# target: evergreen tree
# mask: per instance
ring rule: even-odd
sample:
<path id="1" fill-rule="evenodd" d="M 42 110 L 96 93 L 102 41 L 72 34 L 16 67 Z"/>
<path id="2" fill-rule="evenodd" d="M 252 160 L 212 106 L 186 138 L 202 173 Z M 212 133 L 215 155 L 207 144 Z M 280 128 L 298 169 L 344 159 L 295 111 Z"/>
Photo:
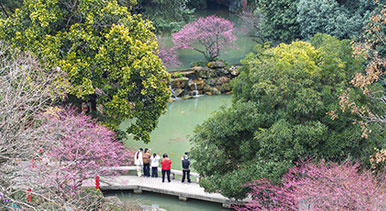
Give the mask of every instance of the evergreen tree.
<path id="1" fill-rule="evenodd" d="M 333 37 L 319 34 L 312 39 L 311 43 L 299 41 L 288 44 L 282 44 L 274 48 L 256 48 L 257 53 L 248 55 L 243 62 L 243 70 L 233 83 L 233 102 L 231 108 L 219 111 L 195 129 L 195 133 L 191 140 L 193 145 L 191 156 L 195 160 L 194 167 L 201 175 L 200 184 L 208 191 L 214 192 L 219 191 L 227 197 L 243 198 L 248 189 L 244 184 L 264 177 L 271 179 L 276 182 L 280 181 L 281 175 L 297 161 L 309 157 L 334 161 L 341 161 L 350 158 L 367 162 L 375 147 L 379 145 L 380 136 L 371 136 L 367 139 L 361 137 L 361 127 L 352 124 L 353 115 L 347 113 L 339 114 L 339 118 L 332 120 L 328 112 L 339 109 L 339 94 L 344 91 L 355 73 L 362 70 L 363 60 L 353 58 L 351 45 L 349 40 L 340 41 Z M 357 98 L 363 100 L 367 99 L 358 92 Z"/>
<path id="2" fill-rule="evenodd" d="M 170 93 L 167 84 L 169 76 L 156 53 L 157 41 L 153 32 L 154 28 L 149 21 L 144 21 L 140 15 L 131 15 L 129 8 L 122 6 L 115 0 L 103 0 L 73 1 L 63 0 L 25 0 L 23 6 L 8 18 L 0 21 L 0 39 L 11 41 L 12 45 L 26 51 L 31 51 L 48 64 L 48 68 L 57 67 L 66 72 L 68 80 L 73 87 L 67 88 L 70 95 L 68 99 L 79 106 L 83 102 L 89 102 L 92 112 L 109 127 L 116 130 L 122 121 L 128 119 L 134 120 L 127 132 L 134 134 L 136 139 L 141 139 L 148 143 L 150 139 L 150 132 L 156 127 L 159 116 L 165 111 Z M 134 6 L 135 1 L 131 0 L 127 2 Z"/>

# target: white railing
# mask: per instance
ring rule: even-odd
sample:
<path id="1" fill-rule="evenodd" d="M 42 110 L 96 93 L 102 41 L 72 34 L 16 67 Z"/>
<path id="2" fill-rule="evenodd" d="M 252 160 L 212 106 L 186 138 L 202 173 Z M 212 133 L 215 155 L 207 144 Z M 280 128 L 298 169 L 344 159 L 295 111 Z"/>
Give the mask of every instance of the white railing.
<path id="1" fill-rule="evenodd" d="M 123 171 L 136 171 L 137 169 L 137 167 L 135 166 L 116 166 L 112 167 L 104 167 L 107 168 L 110 170 Z M 172 179 L 176 179 L 175 178 L 176 175 L 180 176 L 184 175 L 183 174 L 182 170 L 179 170 L 171 169 L 171 173 Z M 200 176 L 198 173 L 194 172 L 190 172 L 190 177 L 195 177 L 198 184 Z M 160 168 L 158 168 L 158 172 L 161 172 L 162 169 Z"/>

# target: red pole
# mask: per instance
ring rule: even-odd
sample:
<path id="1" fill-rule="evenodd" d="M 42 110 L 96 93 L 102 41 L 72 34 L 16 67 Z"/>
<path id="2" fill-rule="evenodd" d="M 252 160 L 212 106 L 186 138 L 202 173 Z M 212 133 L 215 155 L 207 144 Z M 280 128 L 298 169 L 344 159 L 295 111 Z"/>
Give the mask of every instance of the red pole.
<path id="1" fill-rule="evenodd" d="M 242 2 L 241 3 L 243 8 L 246 8 L 247 4 L 247 0 L 242 0 Z"/>
<path id="2" fill-rule="evenodd" d="M 33 190 L 29 189 L 27 190 L 28 192 L 27 197 L 29 202 L 32 202 L 32 196 L 31 191 Z"/>
<path id="3" fill-rule="evenodd" d="M 100 180 L 99 176 L 96 176 L 96 181 L 95 179 L 96 185 L 96 189 L 99 190 L 100 188 Z"/>

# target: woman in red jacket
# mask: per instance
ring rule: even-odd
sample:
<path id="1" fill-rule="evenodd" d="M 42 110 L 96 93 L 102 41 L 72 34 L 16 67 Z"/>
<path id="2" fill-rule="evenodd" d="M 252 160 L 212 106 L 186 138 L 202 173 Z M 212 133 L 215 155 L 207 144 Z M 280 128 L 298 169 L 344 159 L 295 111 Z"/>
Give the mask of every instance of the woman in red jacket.
<path id="1" fill-rule="evenodd" d="M 170 177 L 170 173 L 171 165 L 172 161 L 169 159 L 167 154 L 165 154 L 167 153 L 163 154 L 163 159 L 161 160 L 162 172 L 162 182 L 164 182 L 165 176 L 165 172 L 167 175 L 168 182 L 171 182 Z"/>

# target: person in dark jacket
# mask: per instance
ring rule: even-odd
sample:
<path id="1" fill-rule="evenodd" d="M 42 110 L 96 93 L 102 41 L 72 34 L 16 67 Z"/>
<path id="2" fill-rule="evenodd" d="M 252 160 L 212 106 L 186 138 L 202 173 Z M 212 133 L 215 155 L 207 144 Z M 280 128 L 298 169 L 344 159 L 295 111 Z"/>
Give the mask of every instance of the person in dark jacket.
<path id="1" fill-rule="evenodd" d="M 183 170 L 182 184 L 185 180 L 185 176 L 187 176 L 187 181 L 190 183 L 191 182 L 190 177 L 190 158 L 188 156 L 188 152 L 185 152 L 185 153 L 181 160 L 182 160 L 182 172 Z"/>

